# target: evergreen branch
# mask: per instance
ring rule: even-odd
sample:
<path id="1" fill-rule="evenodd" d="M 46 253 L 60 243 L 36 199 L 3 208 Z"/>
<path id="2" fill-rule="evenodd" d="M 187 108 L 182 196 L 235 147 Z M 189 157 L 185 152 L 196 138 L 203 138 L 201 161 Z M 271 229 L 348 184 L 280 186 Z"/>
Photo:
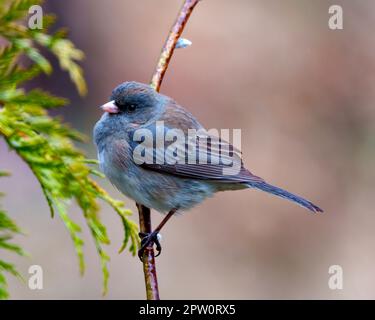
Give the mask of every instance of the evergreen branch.
<path id="1" fill-rule="evenodd" d="M 9 0 L 7 5 L 3 5 L 0 10 L 0 19 L 3 23 L 7 23 L 24 18 L 28 11 L 31 6 L 36 4 L 40 4 L 42 2 L 39 0 L 18 0 L 9 2 Z"/>
<path id="2" fill-rule="evenodd" d="M 0 35 L 8 41 L 8 45 L 0 49 L 0 134 L 9 146 L 28 166 L 38 181 L 48 204 L 52 217 L 55 211 L 62 220 L 72 239 L 79 261 L 79 268 L 82 274 L 85 268 L 83 250 L 83 240 L 80 235 L 81 227 L 68 215 L 68 206 L 72 199 L 77 203 L 82 212 L 95 244 L 100 261 L 103 277 L 103 293 L 107 291 L 109 273 L 107 265 L 110 259 L 102 247 L 110 243 L 105 227 L 100 221 L 98 199 L 102 200 L 110 205 L 120 217 L 124 227 L 124 238 L 122 249 L 129 247 L 129 251 L 134 255 L 139 244 L 137 225 L 128 219 L 132 212 L 125 208 L 123 203 L 113 199 L 91 179 L 92 174 L 101 176 L 97 170 L 88 166 L 94 162 L 85 158 L 84 154 L 74 146 L 74 141 L 85 141 L 85 137 L 65 124 L 57 117 L 51 117 L 48 113 L 49 109 L 65 105 L 67 100 L 37 89 L 26 92 L 23 88 L 19 88 L 20 84 L 35 77 L 41 72 L 48 73 L 52 71 L 51 64 L 40 52 L 36 45 L 44 47 L 56 55 L 62 68 L 67 71 L 81 94 L 85 94 L 87 90 L 81 67 L 76 63 L 84 58 L 83 52 L 76 48 L 71 41 L 67 39 L 65 30 L 60 30 L 54 34 L 46 34 L 46 27 L 42 30 L 29 30 L 19 21 L 28 15 L 28 8 L 32 5 L 41 3 L 41 1 L 15 0 L 5 0 L 0 5 Z M 23 255 L 22 248 L 9 242 L 12 236 L 20 232 L 16 224 L 0 209 L 0 248 Z M 14 265 L 0 260 L 0 298 L 8 297 L 6 280 L 3 271 L 18 275 Z M 32 63 L 28 68 L 21 66 L 20 59 L 24 55 L 28 56 Z M 49 25 L 55 18 L 49 14 L 44 22 Z M 5 172 L 0 172 L 0 176 L 4 176 Z"/>
<path id="3" fill-rule="evenodd" d="M 0 249 L 6 250 L 17 254 L 22 256 L 26 254 L 22 249 L 22 248 L 15 244 L 9 242 L 15 234 L 21 233 L 21 231 L 13 220 L 9 218 L 5 211 L 0 208 Z M 12 264 L 4 261 L 0 259 L 0 300 L 8 298 L 7 281 L 4 272 L 9 273 L 17 277 L 22 278 L 15 268 L 16 267 Z M 9 175 L 4 172 L 0 172 L 0 178 Z"/>
<path id="4" fill-rule="evenodd" d="M 79 93 L 84 96 L 87 92 L 87 87 L 83 75 L 82 69 L 76 62 L 83 60 L 84 54 L 81 50 L 77 49 L 71 41 L 65 38 L 66 34 L 65 30 L 58 30 L 55 34 L 51 35 L 45 33 L 47 29 L 39 30 L 35 29 L 31 30 L 16 21 L 21 18 L 27 16 L 29 7 L 36 4 L 39 4 L 43 1 L 19 0 L 9 1 L 10 5 L 1 7 L 0 18 L 0 34 L 10 42 L 14 46 L 22 50 L 30 59 L 36 63 L 42 71 L 48 74 L 52 72 L 52 68 L 49 62 L 39 51 L 33 43 L 43 46 L 52 52 L 58 59 L 62 69 L 68 72 Z M 53 15 L 45 15 L 42 23 L 48 27 L 55 19 Z"/>

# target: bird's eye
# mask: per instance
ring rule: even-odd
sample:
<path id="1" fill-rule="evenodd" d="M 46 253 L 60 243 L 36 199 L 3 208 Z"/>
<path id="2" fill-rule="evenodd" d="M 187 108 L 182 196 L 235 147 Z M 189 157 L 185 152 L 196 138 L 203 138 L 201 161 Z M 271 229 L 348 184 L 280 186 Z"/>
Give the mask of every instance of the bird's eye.
<path id="1" fill-rule="evenodd" d="M 132 104 L 122 103 L 118 101 L 115 101 L 114 104 L 123 112 L 129 113 L 133 113 L 136 109 L 137 108 L 135 104 Z"/>
<path id="2" fill-rule="evenodd" d="M 127 106 L 127 111 L 130 112 L 130 113 L 135 111 L 136 109 L 136 105 L 132 104 L 131 104 Z"/>

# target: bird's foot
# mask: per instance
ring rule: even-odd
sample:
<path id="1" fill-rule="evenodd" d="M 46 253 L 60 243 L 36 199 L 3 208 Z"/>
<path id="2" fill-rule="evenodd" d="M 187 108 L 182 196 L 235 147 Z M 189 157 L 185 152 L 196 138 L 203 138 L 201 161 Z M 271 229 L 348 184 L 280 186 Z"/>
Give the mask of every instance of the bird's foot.
<path id="1" fill-rule="evenodd" d="M 154 256 L 156 257 L 160 255 L 162 248 L 159 241 L 160 239 L 160 235 L 158 231 L 156 231 L 149 233 L 145 233 L 141 232 L 140 231 L 139 236 L 141 239 L 141 247 L 138 251 L 138 256 L 142 262 L 143 256 L 143 254 L 146 248 L 150 246 L 152 247 L 154 243 L 156 246 L 157 254 Z"/>

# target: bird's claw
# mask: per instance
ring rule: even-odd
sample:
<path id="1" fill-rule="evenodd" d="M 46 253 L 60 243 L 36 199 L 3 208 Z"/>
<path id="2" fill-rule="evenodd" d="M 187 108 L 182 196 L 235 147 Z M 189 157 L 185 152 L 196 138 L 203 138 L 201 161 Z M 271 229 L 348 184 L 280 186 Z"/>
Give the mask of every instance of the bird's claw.
<path id="1" fill-rule="evenodd" d="M 156 257 L 160 255 L 162 248 L 159 241 L 158 232 L 153 231 L 155 232 L 147 233 L 140 232 L 139 235 L 141 239 L 141 247 L 138 251 L 138 257 L 139 257 L 142 262 L 143 260 L 143 254 L 146 248 L 151 245 L 155 244 L 157 253 L 155 256 Z"/>

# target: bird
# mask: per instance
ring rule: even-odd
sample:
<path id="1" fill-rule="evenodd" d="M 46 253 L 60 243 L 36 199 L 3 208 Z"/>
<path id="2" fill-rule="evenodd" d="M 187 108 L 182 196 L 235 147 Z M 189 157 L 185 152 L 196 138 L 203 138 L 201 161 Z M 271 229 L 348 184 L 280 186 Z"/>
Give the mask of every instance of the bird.
<path id="1" fill-rule="evenodd" d="M 192 114 L 170 97 L 157 92 L 149 85 L 129 80 L 119 85 L 113 90 L 108 102 L 100 106 L 104 113 L 94 127 L 93 135 L 97 150 L 99 165 L 104 174 L 119 191 L 136 202 L 166 215 L 157 228 L 149 233 L 139 233 L 141 244 L 138 254 L 141 260 L 146 247 L 156 245 L 157 257 L 161 251 L 159 231 L 176 212 L 186 211 L 220 191 L 247 189 L 256 189 L 291 201 L 315 213 L 324 212 L 321 208 L 300 196 L 268 183 L 263 179 L 251 173 L 243 164 L 241 152 L 230 143 L 209 133 Z M 164 138 L 173 130 L 187 136 L 182 143 L 173 146 L 173 141 L 162 141 L 165 146 L 160 146 L 155 136 L 160 135 Z M 191 162 L 187 161 L 186 150 L 194 146 L 190 155 L 197 157 L 202 155 L 206 161 Z M 191 130 L 199 132 L 194 139 L 188 134 Z M 170 146 L 175 152 L 166 152 Z M 225 155 L 223 150 L 230 150 Z M 175 155 L 183 150 L 180 156 Z M 232 160 L 229 165 L 227 160 Z"/>

